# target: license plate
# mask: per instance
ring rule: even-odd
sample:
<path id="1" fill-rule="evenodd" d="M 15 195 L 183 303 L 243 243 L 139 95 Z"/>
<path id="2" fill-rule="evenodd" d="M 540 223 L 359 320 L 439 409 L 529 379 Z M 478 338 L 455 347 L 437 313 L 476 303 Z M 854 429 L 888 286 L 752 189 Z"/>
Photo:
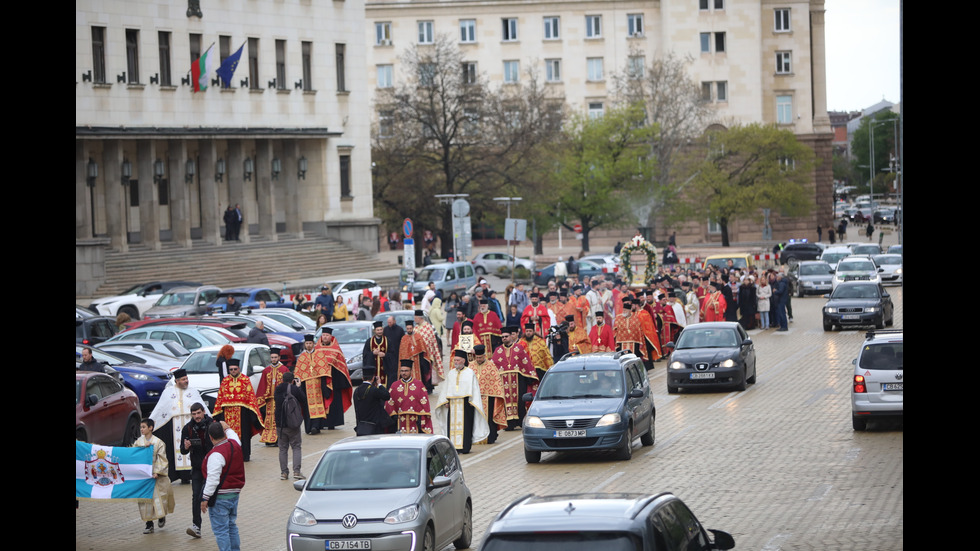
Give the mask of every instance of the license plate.
<path id="1" fill-rule="evenodd" d="M 881 388 L 885 391 L 903 391 L 903 387 L 904 383 L 883 383 Z"/>
<path id="2" fill-rule="evenodd" d="M 558 438 L 575 437 L 586 437 L 586 430 L 559 430 L 554 432 L 554 437 Z"/>
<path id="3" fill-rule="evenodd" d="M 697 379 L 715 379 L 715 373 L 711 372 L 706 373 L 690 373 L 690 379 L 694 380 Z"/>
<path id="4" fill-rule="evenodd" d="M 847 314 L 840 316 L 845 320 L 855 320 L 860 319 L 860 316 L 856 314 Z"/>
<path id="5" fill-rule="evenodd" d="M 370 540 L 332 540 L 334 541 L 327 540 L 325 550 L 368 550 L 372 549 L 371 542 Z"/>

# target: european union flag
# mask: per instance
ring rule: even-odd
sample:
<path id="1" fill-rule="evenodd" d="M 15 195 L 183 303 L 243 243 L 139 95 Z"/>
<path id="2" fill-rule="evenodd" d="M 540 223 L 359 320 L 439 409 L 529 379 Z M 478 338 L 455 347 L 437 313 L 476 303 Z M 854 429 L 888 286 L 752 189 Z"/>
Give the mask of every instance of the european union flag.
<path id="1" fill-rule="evenodd" d="M 244 42 L 236 52 L 224 60 L 218 69 L 217 74 L 221 80 L 225 88 L 230 87 L 233 76 L 238 64 L 244 48 L 245 44 Z"/>

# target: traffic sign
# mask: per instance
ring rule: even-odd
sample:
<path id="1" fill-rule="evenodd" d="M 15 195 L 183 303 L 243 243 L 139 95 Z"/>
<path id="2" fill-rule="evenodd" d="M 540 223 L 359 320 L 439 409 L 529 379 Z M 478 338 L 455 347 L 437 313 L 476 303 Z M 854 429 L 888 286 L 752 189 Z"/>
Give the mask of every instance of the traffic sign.
<path id="1" fill-rule="evenodd" d="M 411 238 L 413 234 L 413 223 L 410 218 L 406 218 L 403 223 L 403 232 L 406 239 Z"/>

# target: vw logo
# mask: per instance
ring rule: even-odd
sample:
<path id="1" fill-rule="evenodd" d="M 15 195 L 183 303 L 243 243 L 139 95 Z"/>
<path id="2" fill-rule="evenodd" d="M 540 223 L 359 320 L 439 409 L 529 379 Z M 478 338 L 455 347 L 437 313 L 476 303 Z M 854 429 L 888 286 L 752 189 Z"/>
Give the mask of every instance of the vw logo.
<path id="1" fill-rule="evenodd" d="M 346 514 L 342 519 L 342 526 L 346 528 L 350 529 L 355 527 L 357 523 L 357 517 L 353 514 Z"/>
<path id="2" fill-rule="evenodd" d="M 899 373 L 895 374 L 895 379 L 900 381 L 903 380 L 903 373 Z"/>

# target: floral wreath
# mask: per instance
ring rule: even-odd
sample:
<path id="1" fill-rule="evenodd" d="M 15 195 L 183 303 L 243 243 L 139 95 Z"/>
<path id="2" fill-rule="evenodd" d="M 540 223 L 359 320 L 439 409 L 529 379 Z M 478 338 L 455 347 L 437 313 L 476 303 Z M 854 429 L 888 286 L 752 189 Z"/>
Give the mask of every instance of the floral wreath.
<path id="1" fill-rule="evenodd" d="M 655 247 L 641 236 L 637 235 L 623 246 L 620 252 L 621 265 L 625 273 L 625 279 L 628 284 L 632 284 L 634 275 L 631 260 L 632 255 L 637 249 L 646 254 L 646 264 L 644 276 L 644 281 L 645 285 L 652 285 L 656 276 L 657 262 L 657 252 Z"/>

